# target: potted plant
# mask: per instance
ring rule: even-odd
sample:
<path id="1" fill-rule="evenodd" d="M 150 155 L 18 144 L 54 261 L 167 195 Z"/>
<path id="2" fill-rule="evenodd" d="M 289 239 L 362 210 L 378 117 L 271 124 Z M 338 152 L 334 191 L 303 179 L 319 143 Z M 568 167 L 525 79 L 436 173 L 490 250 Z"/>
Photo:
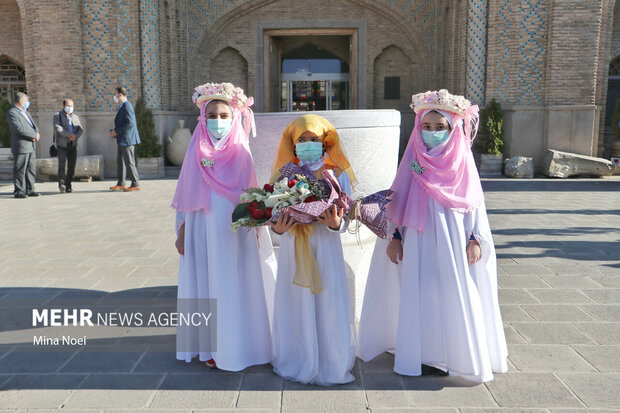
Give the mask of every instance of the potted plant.
<path id="1" fill-rule="evenodd" d="M 140 136 L 141 142 L 136 148 L 137 167 L 140 178 L 161 178 L 165 176 L 165 172 L 163 152 L 163 147 L 159 142 L 159 138 L 155 132 L 155 125 L 152 111 L 147 107 L 144 99 L 140 98 L 136 101 L 135 108 L 135 112 L 138 131 Z"/>
<path id="2" fill-rule="evenodd" d="M 502 168 L 504 144 L 503 137 L 503 113 L 500 104 L 493 98 L 480 113 L 480 123 L 478 137 L 474 149 L 476 153 L 476 161 L 481 176 L 496 176 L 502 174 Z"/>

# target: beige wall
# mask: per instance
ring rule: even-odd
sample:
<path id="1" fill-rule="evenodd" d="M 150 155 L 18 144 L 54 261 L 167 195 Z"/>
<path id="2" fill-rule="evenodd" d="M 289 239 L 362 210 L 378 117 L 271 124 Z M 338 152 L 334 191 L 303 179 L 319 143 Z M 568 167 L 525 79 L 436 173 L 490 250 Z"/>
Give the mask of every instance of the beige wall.
<path id="1" fill-rule="evenodd" d="M 229 82 L 247 91 L 248 79 L 248 65 L 246 60 L 234 49 L 229 46 L 218 53 L 211 63 L 208 79 L 209 82 Z"/>
<path id="2" fill-rule="evenodd" d="M 415 67 L 410 58 L 397 46 L 391 45 L 384 50 L 381 54 L 376 57 L 373 63 L 374 66 L 373 91 L 374 100 L 371 107 L 378 109 L 390 109 L 407 110 L 411 101 L 413 77 L 415 71 Z M 385 85 L 385 77 L 396 76 L 400 77 L 400 99 L 396 100 L 392 99 L 384 99 Z"/>

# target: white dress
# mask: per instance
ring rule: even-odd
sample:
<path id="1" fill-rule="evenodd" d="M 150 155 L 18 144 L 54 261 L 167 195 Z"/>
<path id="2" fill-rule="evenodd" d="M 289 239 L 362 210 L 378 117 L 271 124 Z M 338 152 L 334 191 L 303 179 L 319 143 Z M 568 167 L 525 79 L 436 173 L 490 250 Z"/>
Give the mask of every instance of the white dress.
<path id="1" fill-rule="evenodd" d="M 401 229 L 403 248 L 403 260 L 397 265 L 391 262 L 386 253 L 389 240 L 378 239 L 374 251 L 366 287 L 359 332 L 358 356 L 366 362 L 386 351 L 395 351 L 394 371 L 400 374 L 414 376 L 421 375 L 421 363 L 432 366 L 472 381 L 481 382 L 493 380 L 493 372 L 502 373 L 507 371 L 507 350 L 498 300 L 496 258 L 494 246 L 485 207 L 481 206 L 468 213 L 462 214 L 443 206 L 430 197 L 427 221 L 423 233 L 413 229 Z M 482 259 L 473 265 L 467 264 L 466 245 L 472 233 L 480 241 Z"/>
<path id="2" fill-rule="evenodd" d="M 296 269 L 295 254 L 295 237 L 287 232 L 281 237 L 278 261 L 278 271 L 275 296 L 273 334 L 274 354 L 273 366 L 276 373 L 287 379 L 305 383 L 328 385 L 353 382 L 354 378 L 350 371 L 354 365 L 355 352 L 353 311 L 351 305 L 340 233 L 347 229 L 344 220 L 340 232 L 331 230 L 326 225 L 319 223 L 314 224 L 313 233 L 310 239 L 312 250 L 319 268 L 323 289 L 320 293 L 313 294 L 310 288 L 306 288 L 293 284 Z M 351 183 L 347 174 L 343 171 L 338 179 L 343 191 L 350 195 Z M 310 164 L 312 171 L 320 168 L 323 164 L 323 160 Z"/>
<path id="3" fill-rule="evenodd" d="M 232 210 L 237 205 L 211 191 L 211 210 L 207 212 L 203 210 L 183 213 L 177 212 L 177 232 L 183 219 L 185 223 L 185 254 L 180 256 L 178 290 L 179 311 L 190 309 L 202 312 L 212 310 L 205 299 L 210 298 L 217 302 L 217 337 L 211 337 L 207 327 L 179 326 L 177 330 L 177 359 L 189 362 L 197 355 L 202 362 L 213 358 L 220 369 L 231 371 L 240 371 L 251 365 L 271 363 L 272 358 L 270 326 L 275 283 L 276 261 L 268 231 L 265 227 L 246 229 L 241 228 L 236 233 L 230 229 Z"/>

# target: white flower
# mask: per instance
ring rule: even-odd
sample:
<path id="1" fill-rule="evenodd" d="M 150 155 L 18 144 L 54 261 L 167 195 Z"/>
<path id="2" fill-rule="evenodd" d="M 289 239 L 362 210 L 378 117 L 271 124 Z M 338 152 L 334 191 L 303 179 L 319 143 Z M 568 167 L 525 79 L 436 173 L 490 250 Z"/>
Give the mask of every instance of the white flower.
<path id="1" fill-rule="evenodd" d="M 255 200 L 255 199 L 254 195 L 249 193 L 243 192 L 240 197 L 241 202 L 251 202 Z"/>

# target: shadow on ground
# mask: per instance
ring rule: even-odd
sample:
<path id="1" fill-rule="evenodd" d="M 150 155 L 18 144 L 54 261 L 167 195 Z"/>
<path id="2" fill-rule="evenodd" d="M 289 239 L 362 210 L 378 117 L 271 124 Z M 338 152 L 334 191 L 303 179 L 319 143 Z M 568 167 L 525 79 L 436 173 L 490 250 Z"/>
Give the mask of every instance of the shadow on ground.
<path id="1" fill-rule="evenodd" d="M 136 309 L 157 314 L 176 310 L 167 305 L 176 298 L 176 286 L 161 286 L 110 292 L 91 290 L 56 288 L 0 288 L 0 309 L 5 320 L 0 329 L 1 344 L 0 353 L 0 390 L 19 389 L 123 389 L 178 390 L 293 390 L 402 390 L 406 389 L 439 390 L 446 387 L 467 387 L 476 385 L 457 378 L 432 376 L 418 377 L 405 377 L 393 373 L 394 355 L 387 353 L 382 354 L 367 364 L 357 359 L 352 371 L 356 380 L 349 384 L 326 387 L 302 384 L 283 379 L 274 374 L 270 364 L 253 366 L 237 373 L 208 368 L 195 357 L 190 363 L 176 360 L 174 327 L 165 334 L 160 334 L 152 327 L 144 328 L 145 335 L 140 335 L 140 327 L 123 328 L 107 337 L 86 340 L 88 344 L 77 349 L 66 346 L 36 346 L 24 338 L 42 334 L 41 327 L 32 326 L 32 308 L 84 308 L 105 309 L 108 303 L 115 303 L 109 309 L 118 311 Z M 52 337 L 56 335 L 51 329 L 47 336 Z M 125 301 L 127 306 L 118 306 Z M 44 327 L 50 329 L 63 327 Z M 126 336 L 131 333 L 139 335 Z"/>

